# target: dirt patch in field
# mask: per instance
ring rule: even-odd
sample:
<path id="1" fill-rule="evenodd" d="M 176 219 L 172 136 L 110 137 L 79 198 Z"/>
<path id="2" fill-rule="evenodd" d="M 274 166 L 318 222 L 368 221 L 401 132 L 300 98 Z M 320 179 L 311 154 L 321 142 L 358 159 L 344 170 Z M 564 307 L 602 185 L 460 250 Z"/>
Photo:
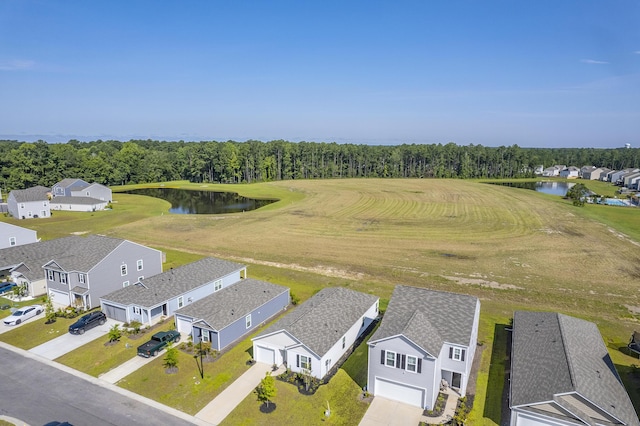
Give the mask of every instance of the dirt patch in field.
<path id="1" fill-rule="evenodd" d="M 522 289 L 524 288 L 509 284 L 501 284 L 495 281 L 491 281 L 482 279 L 474 278 L 457 277 L 447 276 L 442 277 L 460 284 L 467 285 L 478 285 L 482 287 L 486 287 L 495 289 L 510 290 L 515 290 Z"/>
<path id="2" fill-rule="evenodd" d="M 89 231 L 79 231 L 75 232 L 71 232 L 72 235 L 83 235 L 89 233 Z"/>
<path id="3" fill-rule="evenodd" d="M 629 311 L 631 314 L 636 315 L 640 315 L 640 306 L 626 305 L 624 305 Z"/>
<path id="4" fill-rule="evenodd" d="M 317 274 L 331 277 L 355 280 L 359 280 L 364 277 L 364 273 L 358 273 L 342 270 L 328 266 L 324 266 L 320 265 L 312 267 L 308 267 L 297 264 L 289 264 L 267 261 L 263 261 L 255 259 L 242 257 L 232 257 L 233 260 L 243 262 L 263 265 L 272 267 L 288 269 L 305 272 L 311 272 Z"/>

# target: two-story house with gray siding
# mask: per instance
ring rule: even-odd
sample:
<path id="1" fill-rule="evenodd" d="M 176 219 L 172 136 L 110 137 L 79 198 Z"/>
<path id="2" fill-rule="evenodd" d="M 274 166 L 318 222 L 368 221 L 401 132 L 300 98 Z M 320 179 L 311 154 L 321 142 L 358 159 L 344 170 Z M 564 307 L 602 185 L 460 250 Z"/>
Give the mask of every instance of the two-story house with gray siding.
<path id="1" fill-rule="evenodd" d="M 74 211 L 96 211 L 105 209 L 108 203 L 112 201 L 112 193 L 111 189 L 98 183 L 94 183 L 90 184 L 81 179 L 72 179 L 68 178 L 56 183 L 52 188 L 53 199 L 51 201 L 51 209 L 55 210 Z"/>
<path id="2" fill-rule="evenodd" d="M 132 280 L 131 284 L 117 290 L 101 296 L 100 303 L 103 311 L 110 318 L 126 322 L 136 321 L 150 325 L 158 321 L 163 317 L 173 316 L 176 311 L 220 290 L 237 283 L 246 277 L 246 266 L 241 264 L 215 258 L 207 257 L 192 263 L 175 268 L 158 275 Z"/>
<path id="3" fill-rule="evenodd" d="M 368 342 L 368 391 L 373 394 L 426 409 L 433 409 L 443 380 L 461 396 L 465 395 L 475 354 L 479 322 L 480 302 L 476 297 L 421 288 L 398 285 L 394 290 L 387 309 L 379 327 Z"/>
<path id="4" fill-rule="evenodd" d="M 18 246 L 37 242 L 38 240 L 36 231 L 14 225 L 4 222 L 0 222 L 0 249 Z"/>
<path id="5" fill-rule="evenodd" d="M 147 277 L 162 273 L 163 252 L 126 240 L 95 235 L 77 239 L 78 240 L 67 252 L 58 254 L 43 266 L 47 284 L 47 291 L 55 306 L 66 306 L 70 305 L 83 307 L 89 309 L 100 305 L 100 297 Z"/>
<path id="6" fill-rule="evenodd" d="M 515 311 L 513 321 L 509 400 L 511 411 L 510 426 L 591 426 L 595 425 L 620 426 L 640 426 L 640 421 L 596 325 L 592 322 L 553 312 L 537 312 Z"/>
<path id="7" fill-rule="evenodd" d="M 290 303 L 289 288 L 249 278 L 207 296 L 202 299 L 180 309 L 175 314 L 175 321 L 177 330 L 182 333 L 191 334 L 193 343 L 204 342 L 210 342 L 212 349 L 220 351 L 247 334 L 286 308 Z"/>
<path id="8" fill-rule="evenodd" d="M 53 185 L 51 191 L 53 197 L 66 196 L 68 197 L 72 196 L 72 191 L 77 191 L 90 185 L 89 183 L 81 179 L 71 178 L 66 178 Z"/>
<path id="9" fill-rule="evenodd" d="M 10 192 L 7 201 L 8 212 L 16 219 L 43 218 L 50 218 L 50 204 L 49 199 L 50 189 L 42 186 L 36 186 L 22 190 L 14 190 Z"/>
<path id="10" fill-rule="evenodd" d="M 378 316 L 379 297 L 340 287 L 331 287 L 323 289 L 255 337 L 253 341 L 253 356 L 257 362 L 279 365 L 285 363 L 290 370 L 296 372 L 307 372 L 312 376 L 321 379 L 334 368 L 339 367 L 338 363 L 360 336 Z"/>

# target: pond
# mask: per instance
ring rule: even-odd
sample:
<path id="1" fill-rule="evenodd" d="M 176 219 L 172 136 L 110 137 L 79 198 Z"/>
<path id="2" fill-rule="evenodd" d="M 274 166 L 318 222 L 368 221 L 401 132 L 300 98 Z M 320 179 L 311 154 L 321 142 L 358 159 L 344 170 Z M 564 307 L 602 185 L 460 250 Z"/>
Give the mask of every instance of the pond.
<path id="1" fill-rule="evenodd" d="M 538 181 L 536 182 L 496 182 L 491 184 L 535 190 L 535 191 L 553 195 L 564 196 L 571 187 L 575 185 L 574 183 L 562 182 Z"/>
<path id="2" fill-rule="evenodd" d="M 241 196 L 236 193 L 194 190 L 187 190 L 171 188 L 146 188 L 126 191 L 121 193 L 149 196 L 165 200 L 171 203 L 170 213 L 181 214 L 218 214 L 233 213 L 254 210 L 272 203 L 278 201 L 274 199 L 253 199 Z"/>

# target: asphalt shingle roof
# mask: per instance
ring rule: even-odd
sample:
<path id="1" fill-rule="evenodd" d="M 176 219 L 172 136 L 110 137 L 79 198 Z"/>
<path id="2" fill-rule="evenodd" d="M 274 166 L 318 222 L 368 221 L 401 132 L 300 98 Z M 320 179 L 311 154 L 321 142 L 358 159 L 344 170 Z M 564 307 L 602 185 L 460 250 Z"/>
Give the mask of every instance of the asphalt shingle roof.
<path id="1" fill-rule="evenodd" d="M 17 202 L 22 202 L 41 201 L 48 200 L 48 194 L 51 190 L 48 188 L 41 186 L 34 186 L 36 187 L 29 188 L 22 190 L 14 190 L 9 194 L 12 194 Z"/>
<path id="2" fill-rule="evenodd" d="M 214 281 L 234 272 L 245 268 L 245 265 L 209 257 L 197 261 L 142 280 L 143 285 L 138 284 L 125 287 L 102 297 L 106 301 L 110 301 L 125 305 L 135 305 L 150 308 L 176 297 L 203 285 Z"/>
<path id="3" fill-rule="evenodd" d="M 615 368 L 596 325 L 591 322 L 557 313 L 516 311 L 514 315 L 511 370 L 511 405 L 515 407 L 554 400 L 561 406 L 571 405 L 571 401 L 560 394 L 577 393 L 628 425 L 640 426 L 637 415 Z"/>
<path id="4" fill-rule="evenodd" d="M 81 237 L 74 242 L 64 253 L 57 254 L 52 260 L 65 271 L 77 271 L 88 272 L 109 254 L 125 241 L 123 239 L 108 237 L 97 235 L 90 235 L 86 237 Z"/>
<path id="5" fill-rule="evenodd" d="M 92 205 L 105 203 L 108 201 L 100 200 L 95 198 L 83 196 L 58 196 L 51 199 L 51 204 L 71 204 Z"/>
<path id="6" fill-rule="evenodd" d="M 478 299 L 472 296 L 408 286 L 399 285 L 395 288 L 380 325 L 369 341 L 373 342 L 402 334 L 436 358 L 439 354 L 444 342 L 468 346 L 471 340 L 474 320 Z"/>
<path id="7" fill-rule="evenodd" d="M 196 321 L 201 320 L 214 330 L 220 330 L 238 320 L 245 317 L 256 309 L 280 295 L 289 291 L 288 288 L 270 283 L 253 279 L 246 279 L 225 288 L 178 310 L 177 313 L 191 317 Z"/>
<path id="8" fill-rule="evenodd" d="M 368 309 L 372 307 L 379 298 L 375 296 L 340 287 L 331 287 L 323 289 L 298 307 L 261 333 L 258 337 L 282 330 L 286 331 L 319 356 L 323 356 L 355 323 L 359 322 Z"/>

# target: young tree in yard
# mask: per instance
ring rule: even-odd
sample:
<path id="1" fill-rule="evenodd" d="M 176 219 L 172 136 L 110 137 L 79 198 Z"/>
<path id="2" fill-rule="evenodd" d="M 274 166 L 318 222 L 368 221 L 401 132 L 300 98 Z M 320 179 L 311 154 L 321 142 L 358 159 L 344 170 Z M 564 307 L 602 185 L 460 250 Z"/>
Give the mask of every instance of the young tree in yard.
<path id="1" fill-rule="evenodd" d="M 110 342 L 114 342 L 119 341 L 122 336 L 122 330 L 119 328 L 119 324 L 114 324 L 110 329 L 108 334 L 109 340 Z"/>
<path id="2" fill-rule="evenodd" d="M 258 400 L 264 403 L 268 407 L 271 400 L 277 396 L 277 390 L 275 386 L 275 379 L 271 376 L 271 372 L 267 372 L 264 378 L 262 379 L 260 384 L 256 387 L 255 392 L 257 394 Z"/>
<path id="3" fill-rule="evenodd" d="M 53 306 L 51 298 L 47 296 L 44 301 L 46 322 L 48 324 L 50 324 L 56 321 L 56 315 L 55 310 Z"/>
<path id="4" fill-rule="evenodd" d="M 578 183 L 573 186 L 567 191 L 566 197 L 572 200 L 574 206 L 580 206 L 580 207 L 584 206 L 584 200 L 589 195 L 589 191 L 583 183 Z"/>
<path id="5" fill-rule="evenodd" d="M 178 351 L 173 345 L 169 345 L 163 360 L 165 368 L 170 371 L 173 371 L 177 370 L 178 362 L 179 362 L 178 357 Z"/>

